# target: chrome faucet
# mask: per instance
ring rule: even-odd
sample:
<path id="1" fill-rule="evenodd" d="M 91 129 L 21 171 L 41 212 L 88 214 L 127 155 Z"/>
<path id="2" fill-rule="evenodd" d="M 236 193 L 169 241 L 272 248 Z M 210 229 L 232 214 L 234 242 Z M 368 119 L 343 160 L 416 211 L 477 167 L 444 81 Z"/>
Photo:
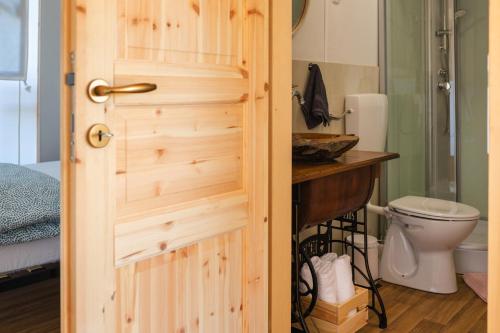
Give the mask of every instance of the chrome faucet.
<path id="1" fill-rule="evenodd" d="M 305 100 L 302 95 L 298 90 L 297 87 L 299 86 L 295 85 L 292 85 L 292 89 L 291 91 L 292 95 L 292 99 L 296 97 L 298 102 L 301 106 L 305 104 Z"/>
<path id="2" fill-rule="evenodd" d="M 451 87 L 451 86 L 450 82 L 446 81 L 442 82 L 439 82 L 438 84 L 438 88 L 442 91 L 447 95 L 450 95 Z"/>

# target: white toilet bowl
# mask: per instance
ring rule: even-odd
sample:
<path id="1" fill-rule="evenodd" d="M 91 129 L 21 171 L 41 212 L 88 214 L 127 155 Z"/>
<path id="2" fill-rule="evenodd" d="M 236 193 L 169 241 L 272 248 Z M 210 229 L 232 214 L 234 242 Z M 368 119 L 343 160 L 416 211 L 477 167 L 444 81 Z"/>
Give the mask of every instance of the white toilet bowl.
<path id="1" fill-rule="evenodd" d="M 409 196 L 391 202 L 386 212 L 391 220 L 391 224 L 386 236 L 380 268 L 382 279 L 388 282 L 430 292 L 447 294 L 457 292 L 457 285 L 453 253 L 456 247 L 469 236 L 477 224 L 480 214 L 478 210 L 472 207 L 459 203 L 436 199 Z"/>

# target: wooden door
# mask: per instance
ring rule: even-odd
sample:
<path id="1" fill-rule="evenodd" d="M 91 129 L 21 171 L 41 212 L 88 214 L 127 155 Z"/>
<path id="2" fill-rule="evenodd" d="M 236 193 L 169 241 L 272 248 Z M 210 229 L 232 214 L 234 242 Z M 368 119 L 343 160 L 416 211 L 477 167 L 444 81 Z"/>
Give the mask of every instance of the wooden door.
<path id="1" fill-rule="evenodd" d="M 65 4 L 68 24 L 73 32 L 66 44 L 73 54 L 67 66 L 75 72 L 75 84 L 72 88 L 74 121 L 73 146 L 64 143 L 70 159 L 64 174 L 70 185 L 64 195 L 63 250 L 63 329 L 67 332 L 87 333 L 140 332 L 267 332 L 268 238 L 268 67 L 269 3 L 264 0 L 68 0 Z M 93 103 L 87 95 L 87 87 L 93 79 L 103 79 L 115 86 L 146 82 L 156 84 L 158 90 L 141 94 L 116 94 L 103 104 Z M 87 140 L 88 129 L 97 122 L 107 125 L 114 136 L 105 148 L 98 149 L 90 146 Z"/>

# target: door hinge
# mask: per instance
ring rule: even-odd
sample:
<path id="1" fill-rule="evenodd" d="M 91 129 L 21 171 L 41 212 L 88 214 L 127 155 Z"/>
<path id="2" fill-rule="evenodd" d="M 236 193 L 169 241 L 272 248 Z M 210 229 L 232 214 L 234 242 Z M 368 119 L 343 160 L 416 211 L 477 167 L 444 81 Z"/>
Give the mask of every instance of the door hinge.
<path id="1" fill-rule="evenodd" d="M 74 72 L 70 72 L 65 75 L 65 84 L 69 86 L 74 86 L 75 84 L 75 74 Z"/>

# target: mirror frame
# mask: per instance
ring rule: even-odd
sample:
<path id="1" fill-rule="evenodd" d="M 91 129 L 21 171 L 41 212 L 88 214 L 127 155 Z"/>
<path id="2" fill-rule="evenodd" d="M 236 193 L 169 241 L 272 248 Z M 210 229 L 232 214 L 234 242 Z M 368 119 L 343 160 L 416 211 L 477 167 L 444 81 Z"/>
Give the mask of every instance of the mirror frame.
<path id="1" fill-rule="evenodd" d="M 298 29 L 299 31 L 299 29 L 303 23 L 305 16 L 306 16 L 309 5 L 310 0 L 304 0 L 304 5 L 302 8 L 302 12 L 296 24 L 295 25 L 292 25 L 292 35 L 295 34 Z M 293 24 L 293 22 L 291 23 Z M 293 15 L 292 16 L 293 18 Z"/>

